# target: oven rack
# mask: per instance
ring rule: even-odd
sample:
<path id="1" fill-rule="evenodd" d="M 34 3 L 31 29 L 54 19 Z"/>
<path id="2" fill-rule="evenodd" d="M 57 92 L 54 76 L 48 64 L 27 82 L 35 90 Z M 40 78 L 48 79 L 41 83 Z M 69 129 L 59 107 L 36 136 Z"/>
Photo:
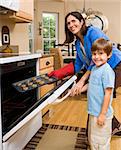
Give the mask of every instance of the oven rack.
<path id="1" fill-rule="evenodd" d="M 46 74 L 41 74 L 43 75 L 36 76 L 23 80 L 16 82 L 12 84 L 15 89 L 20 92 L 26 92 L 42 86 L 47 84 L 51 84 L 58 81 L 60 79 L 53 77 L 48 77 L 48 75 Z"/>

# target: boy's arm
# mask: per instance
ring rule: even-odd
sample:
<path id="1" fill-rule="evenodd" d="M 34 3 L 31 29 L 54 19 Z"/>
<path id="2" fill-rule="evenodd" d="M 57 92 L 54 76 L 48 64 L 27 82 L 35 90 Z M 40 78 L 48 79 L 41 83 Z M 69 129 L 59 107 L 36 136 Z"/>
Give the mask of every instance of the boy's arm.
<path id="1" fill-rule="evenodd" d="M 102 126 L 103 125 L 104 125 L 105 120 L 107 111 L 109 106 L 110 100 L 110 99 L 112 92 L 113 88 L 106 88 L 105 91 L 104 102 L 103 100 L 102 108 L 100 114 L 97 119 L 97 124 Z"/>

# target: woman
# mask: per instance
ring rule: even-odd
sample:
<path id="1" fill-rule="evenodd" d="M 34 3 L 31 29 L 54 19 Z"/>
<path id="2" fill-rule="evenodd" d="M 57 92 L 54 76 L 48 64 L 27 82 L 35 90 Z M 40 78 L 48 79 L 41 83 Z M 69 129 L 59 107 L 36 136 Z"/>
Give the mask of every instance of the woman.
<path id="1" fill-rule="evenodd" d="M 100 38 L 105 38 L 103 39 L 109 40 L 109 38 L 99 29 L 95 27 L 91 26 L 87 27 L 85 23 L 85 21 L 81 14 L 78 12 L 74 11 L 67 14 L 67 15 L 65 18 L 65 31 L 66 39 L 63 45 L 71 43 L 75 40 L 75 45 L 77 54 L 76 57 L 75 64 L 71 63 L 63 68 L 54 71 L 49 74 L 49 76 L 54 76 L 60 78 L 60 79 L 68 75 L 72 75 L 72 74 L 80 72 L 83 69 L 87 70 L 86 71 L 79 81 L 71 90 L 71 96 L 78 95 L 82 92 L 84 92 L 87 87 L 87 84 L 85 84 L 90 75 L 90 71 L 93 65 L 92 59 L 91 48 L 94 41 Z M 112 69 L 114 69 L 114 70 L 116 74 L 115 89 L 119 87 L 121 84 L 121 80 L 119 80 L 119 77 L 121 77 L 121 51 L 120 51 L 114 46 L 113 45 L 112 54 L 112 55 L 108 61 L 108 62 Z M 113 124 L 112 129 L 113 127 L 113 133 L 121 128 L 121 124 L 119 123 L 115 117 L 113 119 Z"/>

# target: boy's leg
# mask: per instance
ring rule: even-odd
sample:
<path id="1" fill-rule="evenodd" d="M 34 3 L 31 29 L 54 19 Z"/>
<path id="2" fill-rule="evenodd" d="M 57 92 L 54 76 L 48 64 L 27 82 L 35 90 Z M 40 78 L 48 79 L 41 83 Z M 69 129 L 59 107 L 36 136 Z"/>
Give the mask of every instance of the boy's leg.
<path id="1" fill-rule="evenodd" d="M 89 133 L 89 139 L 91 150 L 110 150 L 110 145 L 111 135 L 112 119 L 110 118 L 106 119 L 105 124 L 106 125 L 102 126 L 97 125 L 97 118 L 93 116 L 89 116 L 89 126 L 90 124 Z"/>

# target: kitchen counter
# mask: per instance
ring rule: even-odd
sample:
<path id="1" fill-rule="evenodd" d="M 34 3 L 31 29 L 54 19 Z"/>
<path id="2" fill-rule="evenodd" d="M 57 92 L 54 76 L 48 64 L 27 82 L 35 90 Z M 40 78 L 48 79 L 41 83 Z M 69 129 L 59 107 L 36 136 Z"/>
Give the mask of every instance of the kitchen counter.
<path id="1" fill-rule="evenodd" d="M 54 56 L 53 57 L 56 55 L 53 53 L 49 53 L 51 54 L 46 54 L 42 55 L 43 58 L 48 57 Z"/>
<path id="2" fill-rule="evenodd" d="M 42 57 L 42 54 L 41 53 L 37 53 L 25 54 L 9 53 L 0 53 L 0 64 L 4 64 L 7 63 L 20 61 L 25 60 L 31 59 L 38 58 Z"/>

